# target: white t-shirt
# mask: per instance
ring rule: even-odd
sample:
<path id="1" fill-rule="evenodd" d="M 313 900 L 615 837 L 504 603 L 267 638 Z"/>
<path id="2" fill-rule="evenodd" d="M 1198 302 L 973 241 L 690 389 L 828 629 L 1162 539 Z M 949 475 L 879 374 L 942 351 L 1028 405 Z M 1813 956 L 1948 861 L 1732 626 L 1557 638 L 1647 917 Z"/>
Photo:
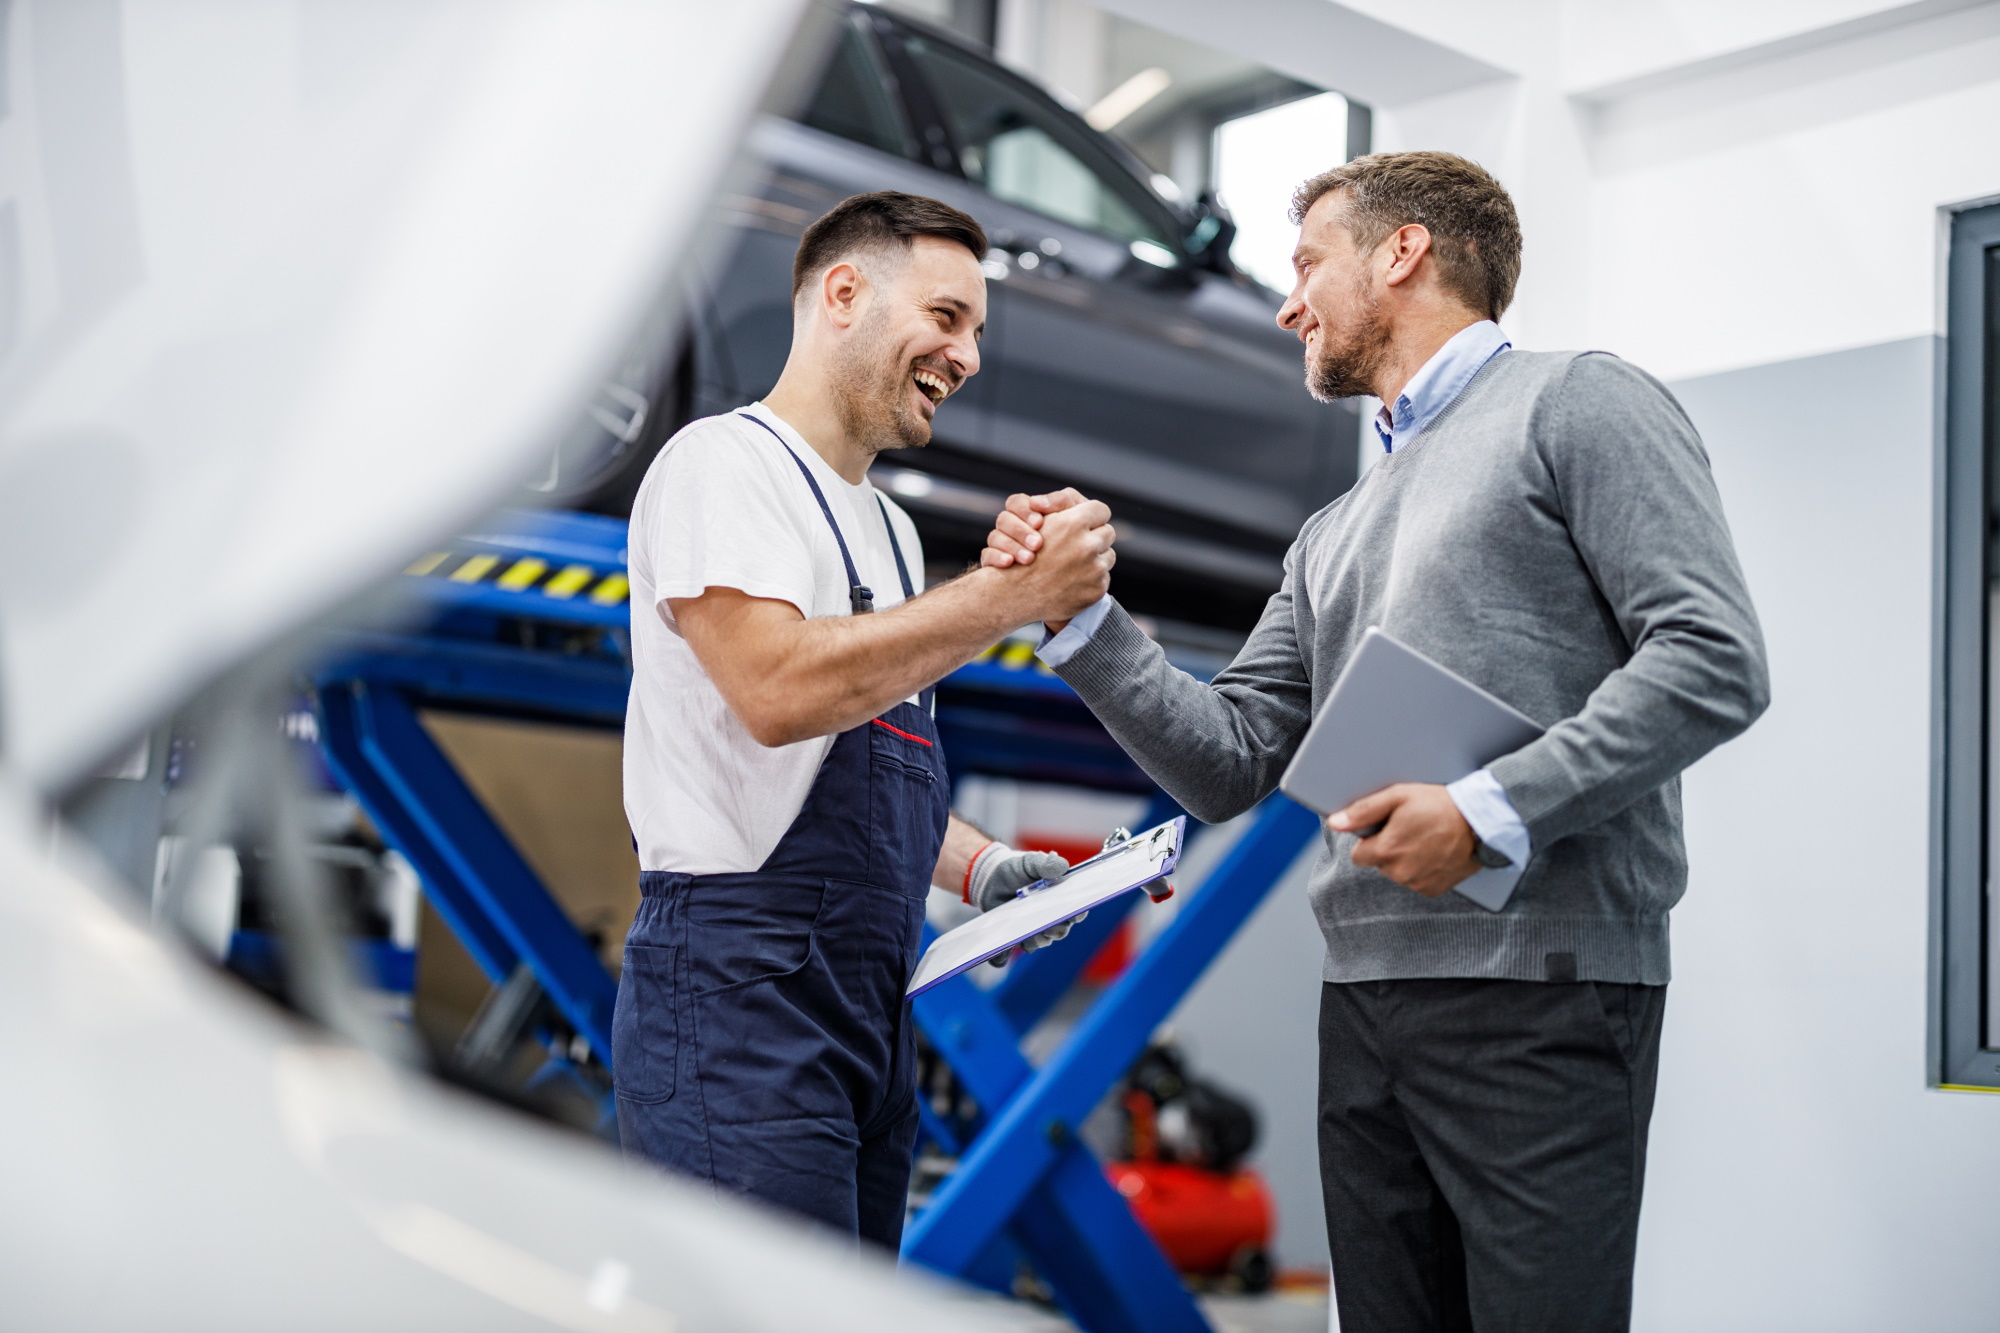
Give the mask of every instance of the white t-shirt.
<path id="1" fill-rule="evenodd" d="M 625 807 L 642 869 L 700 874 L 754 871 L 764 863 L 798 813 L 833 738 L 828 736 L 770 749 L 759 744 L 731 711 L 674 624 L 666 599 L 699 596 L 708 587 L 729 587 L 753 596 L 789 602 L 809 618 L 850 614 L 849 583 L 835 538 L 803 475 L 771 432 L 733 412 L 693 422 L 673 437 L 652 463 L 634 501 L 628 539 L 634 675 L 627 710 L 623 759 Z M 772 426 L 818 481 L 878 611 L 905 600 L 875 488 L 849 484 L 772 411 L 760 403 L 744 409 Z M 886 503 L 913 585 L 922 591 L 921 544 L 909 517 L 891 501 Z"/>

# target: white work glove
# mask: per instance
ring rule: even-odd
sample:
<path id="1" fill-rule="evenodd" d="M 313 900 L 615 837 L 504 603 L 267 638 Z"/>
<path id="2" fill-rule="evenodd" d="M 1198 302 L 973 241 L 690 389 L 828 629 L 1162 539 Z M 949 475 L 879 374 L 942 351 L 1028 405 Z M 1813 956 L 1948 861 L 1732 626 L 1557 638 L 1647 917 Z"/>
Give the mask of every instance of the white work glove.
<path id="1" fill-rule="evenodd" d="M 1069 862 L 1053 852 L 1019 851 L 995 840 L 988 844 L 975 857 L 968 871 L 964 899 L 984 912 L 1016 898 L 1020 890 L 1040 880 L 1060 880 L 1069 870 Z M 1019 947 L 1025 952 L 1031 952 L 1066 936 L 1071 927 L 1085 918 L 1088 913 L 1081 913 L 1022 943 Z M 1008 954 L 1001 954 L 990 960 L 994 966 L 1004 966 Z"/>

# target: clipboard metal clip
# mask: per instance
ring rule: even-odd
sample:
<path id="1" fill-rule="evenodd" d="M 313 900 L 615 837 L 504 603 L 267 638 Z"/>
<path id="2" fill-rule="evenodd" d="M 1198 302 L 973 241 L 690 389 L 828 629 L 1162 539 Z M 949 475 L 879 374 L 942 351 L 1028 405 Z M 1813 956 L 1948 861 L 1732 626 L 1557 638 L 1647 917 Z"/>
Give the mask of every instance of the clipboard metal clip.
<path id="1" fill-rule="evenodd" d="M 1133 835 L 1126 827 L 1118 826 L 1106 837 L 1098 854 L 1071 866 L 1064 872 L 1065 876 L 1103 859 L 1133 841 Z M 1016 897 L 1021 898 L 1043 890 L 1060 881 L 1043 879 L 1016 890 Z"/>
<path id="2" fill-rule="evenodd" d="M 1154 904 L 1165 902 L 1173 896 L 1175 891 L 1174 886 L 1163 877 L 1147 889 L 1148 896 Z M 1114 829 L 1103 844 L 1103 851 L 1108 852 L 1132 841 L 1134 837 L 1129 830 L 1121 826 Z"/>

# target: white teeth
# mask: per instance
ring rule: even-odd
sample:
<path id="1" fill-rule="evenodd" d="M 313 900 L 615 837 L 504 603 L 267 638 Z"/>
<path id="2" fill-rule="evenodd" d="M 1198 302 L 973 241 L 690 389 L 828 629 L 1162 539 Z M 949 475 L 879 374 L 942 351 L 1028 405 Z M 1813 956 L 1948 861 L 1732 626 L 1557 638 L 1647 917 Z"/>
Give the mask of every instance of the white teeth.
<path id="1" fill-rule="evenodd" d="M 949 386 L 941 376 L 925 370 L 913 371 L 913 380 L 936 402 L 941 402 L 949 393 Z"/>

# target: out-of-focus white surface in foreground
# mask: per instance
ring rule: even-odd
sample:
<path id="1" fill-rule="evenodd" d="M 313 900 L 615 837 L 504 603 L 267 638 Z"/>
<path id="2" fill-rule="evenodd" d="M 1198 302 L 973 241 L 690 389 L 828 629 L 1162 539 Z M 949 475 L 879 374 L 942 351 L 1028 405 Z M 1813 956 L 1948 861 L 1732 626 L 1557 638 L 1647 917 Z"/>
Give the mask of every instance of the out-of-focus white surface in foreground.
<path id="1" fill-rule="evenodd" d="M 72 779 L 209 675 L 396 568 L 432 537 L 492 505 L 570 419 L 688 243 L 799 18 L 802 0 L 745 0 L 725 6 L 656 0 L 209 0 L 38 0 L 6 6 L 0 89 L 0 745 L 13 769 L 47 791 Z"/>
<path id="2" fill-rule="evenodd" d="M 1013 1311 L 971 1307 L 916 1277 L 895 1278 L 888 1263 L 620 1161 L 592 1143 L 479 1104 L 291 1022 L 137 923 L 33 844 L 46 841 L 14 793 L 0 789 L 0 1012 L 0 1064 L 10 1071 L 0 1110 L 0 1275 L 8 1327 L 43 1329 L 251 1330 L 566 1329 L 595 1333 L 989 1329 L 1017 1327 Z"/>
<path id="3" fill-rule="evenodd" d="M 148 929 L 76 870 L 49 860 L 50 833 L 15 780 L 55 790 L 197 687 L 393 569 L 429 539 L 490 506 L 553 440 L 682 254 L 799 17 L 800 0 L 745 0 L 726 6 L 611 0 L 269 0 L 38 0 L 0 12 L 0 535 L 0 1013 L 0 1068 L 0 1283 L 8 1328 L 194 1330 L 575 1329 L 585 1333 L 990 1328 L 999 1320 L 876 1258 L 632 1166 L 595 1144 L 474 1102 L 290 1020 Z"/>

